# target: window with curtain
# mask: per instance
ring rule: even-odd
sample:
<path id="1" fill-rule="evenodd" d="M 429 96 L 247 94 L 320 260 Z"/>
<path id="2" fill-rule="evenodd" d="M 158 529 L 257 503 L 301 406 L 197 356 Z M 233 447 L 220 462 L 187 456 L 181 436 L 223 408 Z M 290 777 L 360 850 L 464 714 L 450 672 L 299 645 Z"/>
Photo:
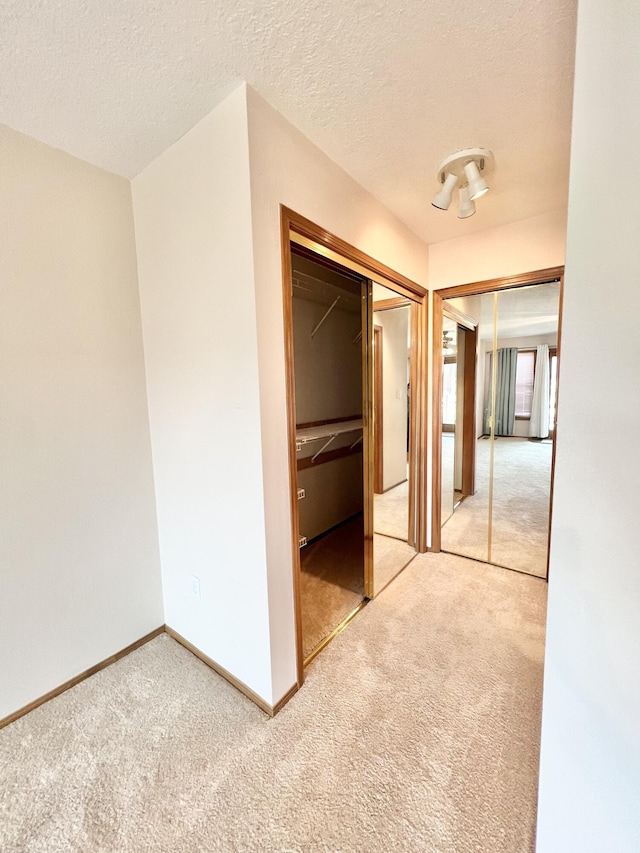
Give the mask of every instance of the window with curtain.
<path id="1" fill-rule="evenodd" d="M 455 427 L 456 417 L 457 365 L 455 358 L 447 357 L 443 367 L 443 376 L 442 399 L 443 404 L 442 421 L 444 427 L 449 427 L 451 431 Z"/>
<path id="2" fill-rule="evenodd" d="M 519 350 L 517 355 L 516 372 L 516 385 L 515 418 L 529 419 L 531 416 L 535 370 L 535 350 Z"/>

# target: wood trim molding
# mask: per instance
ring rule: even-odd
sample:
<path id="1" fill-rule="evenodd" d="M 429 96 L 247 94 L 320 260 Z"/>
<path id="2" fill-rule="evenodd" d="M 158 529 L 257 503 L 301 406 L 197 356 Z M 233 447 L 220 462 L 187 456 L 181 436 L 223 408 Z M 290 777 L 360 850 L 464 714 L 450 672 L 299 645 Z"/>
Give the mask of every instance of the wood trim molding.
<path id="1" fill-rule="evenodd" d="M 168 635 L 199 659 L 253 702 L 265 713 L 272 718 L 275 713 L 274 706 L 269 704 L 245 684 L 234 676 L 227 670 L 211 658 L 173 629 L 167 625 L 164 629 Z M 293 691 L 293 687 L 278 704 L 278 709 L 284 705 L 294 694 L 298 688 L 297 683 Z"/>
<path id="2" fill-rule="evenodd" d="M 443 300 L 438 290 L 433 292 L 432 317 L 433 333 L 432 344 L 433 385 L 432 396 L 432 491 L 431 499 L 432 517 L 430 551 L 439 552 L 441 548 L 441 517 L 442 465 L 441 451 L 442 393 L 442 368 Z"/>
<path id="3" fill-rule="evenodd" d="M 383 492 L 383 455 L 384 451 L 383 436 L 384 424 L 383 417 L 383 327 L 374 324 L 373 381 L 373 412 L 374 434 L 374 447 L 373 460 L 374 464 L 373 481 L 373 490 L 376 495 Z"/>
<path id="4" fill-rule="evenodd" d="M 477 328 L 479 324 L 475 319 L 470 317 L 451 305 L 449 305 L 443 308 L 445 314 L 460 325 L 469 330 L 472 330 Z"/>
<path id="5" fill-rule="evenodd" d="M 438 294 L 441 300 L 509 289 L 552 282 L 562 280 L 564 273 L 564 266 L 559 266 L 511 276 L 459 285 L 434 291 Z"/>
<path id="6" fill-rule="evenodd" d="M 280 205 L 280 213 L 286 390 L 290 495 L 291 543 L 296 631 L 297 677 L 298 687 L 302 686 L 304 679 L 300 582 L 300 563 L 297 494 L 297 459 L 295 447 L 295 380 L 292 307 L 292 251 L 304 253 L 308 257 L 322 257 L 326 265 L 337 269 L 346 268 L 368 280 L 378 280 L 395 291 L 400 298 L 412 302 L 412 332 L 415 325 L 416 334 L 415 344 L 416 360 L 414 392 L 416 413 L 412 418 L 412 434 L 417 440 L 412 442 L 410 455 L 415 462 L 417 480 L 415 505 L 417 537 L 416 546 L 421 551 L 427 551 L 427 479 L 427 411 L 428 399 L 426 391 L 428 359 L 427 355 L 428 313 L 427 289 L 400 274 L 284 205 Z M 363 463 L 366 478 L 373 478 L 369 469 L 370 443 L 366 438 L 363 442 Z M 365 491 L 365 519 L 372 515 L 372 481 Z M 373 536 L 365 531 L 365 568 L 370 562 L 367 556 L 373 550 Z M 363 412 L 364 424 L 370 424 L 370 413 Z M 363 339 L 363 358 L 367 352 L 367 345 Z"/>
<path id="7" fill-rule="evenodd" d="M 465 497 L 472 496 L 475 492 L 476 406 L 477 335 L 477 326 L 472 329 L 465 328 L 464 333 L 465 337 L 463 371 L 464 388 L 463 393 L 462 454 L 462 493 Z"/>
<path id="8" fill-rule="evenodd" d="M 564 297 L 564 273 L 560 279 L 560 287 L 558 313 L 558 333 L 556 349 L 555 353 L 557 360 L 555 403 L 555 421 L 552 439 L 552 456 L 550 498 L 549 523 L 547 557 L 547 567 L 546 578 L 547 584 L 549 579 L 550 557 L 551 533 L 553 510 L 555 475 L 558 423 L 558 412 L 561 358 L 562 327 L 563 323 Z"/>
<path id="9" fill-rule="evenodd" d="M 124 648 L 77 675 L 11 714 L 0 720 L 0 729 L 6 726 L 52 699 L 70 689 L 91 676 L 126 656 L 161 634 L 165 631 L 166 626 L 162 625 Z"/>
<path id="10" fill-rule="evenodd" d="M 273 707 L 271 716 L 274 717 L 293 697 L 298 691 L 299 687 L 296 682 L 285 694 Z"/>
<path id="11" fill-rule="evenodd" d="M 294 610 L 296 633 L 296 663 L 298 688 L 302 686 L 304 678 L 304 668 L 300 576 L 299 529 L 297 487 L 296 420 L 295 399 L 295 372 L 293 321 L 293 300 L 291 243 L 290 239 L 291 217 L 287 209 L 281 206 L 280 212 L 283 309 L 284 325 L 285 365 L 290 496 L 291 543 L 292 563 L 292 579 L 294 595 Z"/>
<path id="12" fill-rule="evenodd" d="M 389 310 L 396 308 L 410 306 L 411 304 L 411 300 L 403 297 L 393 297 L 388 299 L 373 301 L 373 312 Z"/>
<path id="13" fill-rule="evenodd" d="M 166 625 L 162 625 L 124 648 L 72 678 L 4 718 L 0 720 L 0 729 L 10 724 L 93 675 L 125 657 L 132 652 L 164 633 L 168 634 L 173 639 L 194 655 L 252 701 L 264 712 L 270 717 L 274 716 L 283 708 L 299 689 L 299 685 L 295 683 L 273 707 L 267 703 L 246 685 L 202 652 L 178 633 Z"/>
<path id="14" fill-rule="evenodd" d="M 282 205 L 281 210 L 281 218 L 284 228 L 283 239 L 290 240 L 290 230 L 322 247 L 366 269 L 373 278 L 377 274 L 391 282 L 409 298 L 418 301 L 423 301 L 428 291 L 420 285 L 388 267 L 305 217 Z M 366 271 L 363 275 L 368 276 Z"/>

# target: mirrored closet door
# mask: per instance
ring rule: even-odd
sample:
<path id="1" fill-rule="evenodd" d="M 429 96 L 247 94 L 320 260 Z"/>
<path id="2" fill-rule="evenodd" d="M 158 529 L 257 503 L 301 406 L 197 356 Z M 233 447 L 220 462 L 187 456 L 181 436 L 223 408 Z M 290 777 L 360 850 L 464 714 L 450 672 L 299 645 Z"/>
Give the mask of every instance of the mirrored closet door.
<path id="1" fill-rule="evenodd" d="M 466 285 L 458 297 L 455 288 L 444 292 L 436 307 L 443 321 L 437 390 L 439 394 L 439 445 L 434 455 L 440 470 L 439 506 L 433 517 L 440 534 L 434 536 L 435 548 L 545 578 L 547 574 L 559 350 L 561 275 L 554 280 L 475 293 Z"/>
<path id="2" fill-rule="evenodd" d="M 416 331 L 418 306 L 389 288 L 374 282 L 372 293 L 373 300 L 372 371 L 373 433 L 372 454 L 373 478 L 373 591 L 376 595 L 409 563 L 416 553 L 416 499 L 415 454 L 417 411 L 415 387 L 417 374 Z"/>
<path id="3" fill-rule="evenodd" d="M 423 305 L 365 276 L 295 246 L 291 255 L 291 319 L 295 412 L 295 452 L 296 524 L 299 536 L 299 596 L 303 663 L 308 663 L 369 599 L 378 594 L 415 556 L 418 537 L 417 488 L 418 380 L 418 333 Z"/>

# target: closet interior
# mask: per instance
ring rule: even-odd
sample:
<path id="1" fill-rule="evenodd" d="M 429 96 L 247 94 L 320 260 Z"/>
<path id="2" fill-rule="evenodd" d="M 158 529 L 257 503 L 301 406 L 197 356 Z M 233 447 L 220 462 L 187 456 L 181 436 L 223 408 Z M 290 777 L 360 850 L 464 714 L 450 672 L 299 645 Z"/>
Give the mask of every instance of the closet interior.
<path id="1" fill-rule="evenodd" d="M 334 631 L 365 602 L 365 517 L 366 471 L 364 457 L 367 447 L 366 374 L 368 283 L 365 279 L 346 270 L 338 271 L 292 251 L 292 308 L 294 359 L 298 520 L 300 555 L 299 586 L 304 660 L 308 661 Z"/>

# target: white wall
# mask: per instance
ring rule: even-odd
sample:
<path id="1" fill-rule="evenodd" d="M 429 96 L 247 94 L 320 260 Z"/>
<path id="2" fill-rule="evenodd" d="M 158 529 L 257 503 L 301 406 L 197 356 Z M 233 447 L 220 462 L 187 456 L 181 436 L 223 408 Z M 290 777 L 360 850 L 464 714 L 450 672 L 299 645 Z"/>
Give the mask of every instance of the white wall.
<path id="1" fill-rule="evenodd" d="M 260 394 L 265 505 L 274 696 L 277 701 L 296 680 L 288 469 L 279 204 L 284 204 L 424 286 L 426 282 L 428 258 L 427 247 L 370 195 L 253 91 L 248 88 L 251 185 L 259 358 Z"/>
<path id="2" fill-rule="evenodd" d="M 640 849 L 640 562 L 638 551 L 638 473 L 640 469 L 640 422 L 638 317 L 640 313 L 640 198 L 626 169 L 614 164 L 635 162 L 640 145 L 640 65 L 637 46 L 640 41 L 640 10 L 636 3 L 601 4 L 598 0 L 581 0 L 579 9 L 565 291 L 558 437 L 552 531 L 537 842 L 538 853 L 597 852 L 634 853 Z M 616 334 L 600 347 L 605 332 L 614 329 Z"/>
<path id="3" fill-rule="evenodd" d="M 470 235 L 429 245 L 429 286 L 432 290 L 501 277 L 562 265 L 565 257 L 566 225 L 566 210 L 561 210 L 474 233 Z"/>
<path id="4" fill-rule="evenodd" d="M 270 704 L 272 695 L 266 577 L 260 424 L 247 127 L 245 88 L 241 87 L 132 181 L 148 391 L 166 617 L 167 623 Z M 191 575 L 200 579 L 200 598 L 191 593 Z"/>
<path id="5" fill-rule="evenodd" d="M 3 240 L 0 255 L 0 483 L 0 718 L 8 715 L 163 624 L 163 616 L 130 190 L 128 182 L 4 128 L 0 130 L 0 231 Z"/>
<path id="6" fill-rule="evenodd" d="M 410 308 L 408 306 L 375 312 L 373 324 L 382 326 L 383 394 L 383 490 L 385 491 L 407 480 L 407 376 L 408 372 Z M 393 295 L 389 293 L 387 299 Z"/>

